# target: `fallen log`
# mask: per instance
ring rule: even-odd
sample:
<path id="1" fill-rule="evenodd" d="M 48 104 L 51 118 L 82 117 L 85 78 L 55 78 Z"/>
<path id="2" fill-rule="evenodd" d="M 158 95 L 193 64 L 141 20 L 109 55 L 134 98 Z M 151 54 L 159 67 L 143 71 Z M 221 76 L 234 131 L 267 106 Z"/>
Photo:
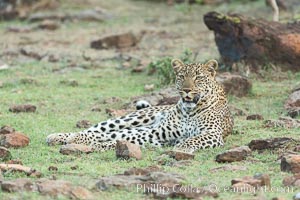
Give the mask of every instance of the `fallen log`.
<path id="1" fill-rule="evenodd" d="M 230 66 L 237 62 L 243 61 L 249 66 L 251 71 L 256 71 L 264 66 L 268 65 L 271 63 L 280 66 L 284 70 L 300 71 L 300 22 L 287 23 L 283 23 L 268 21 L 261 19 L 252 19 L 236 14 L 225 15 L 215 12 L 210 12 L 204 15 L 204 21 L 209 30 L 214 31 L 215 37 L 215 41 L 224 64 Z"/>

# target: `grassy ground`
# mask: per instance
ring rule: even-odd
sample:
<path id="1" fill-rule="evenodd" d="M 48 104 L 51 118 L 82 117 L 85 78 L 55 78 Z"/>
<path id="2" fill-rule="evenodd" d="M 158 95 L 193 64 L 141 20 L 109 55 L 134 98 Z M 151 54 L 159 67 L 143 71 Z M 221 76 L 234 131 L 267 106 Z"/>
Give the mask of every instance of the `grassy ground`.
<path id="1" fill-rule="evenodd" d="M 218 56 L 213 39 L 213 34 L 206 29 L 202 22 L 202 16 L 206 11 L 214 9 L 225 12 L 234 10 L 246 14 L 256 9 L 259 17 L 267 10 L 260 1 L 249 5 L 234 5 L 217 7 L 199 6 L 189 7 L 185 5 L 179 5 L 171 7 L 162 4 L 140 1 L 122 1 L 122 7 L 120 1 L 114 0 L 103 2 L 92 1 L 71 6 L 64 4 L 61 9 L 69 9 L 74 10 L 96 4 L 109 10 L 113 8 L 114 19 L 101 24 L 80 22 L 62 24 L 59 30 L 52 32 L 39 31 L 27 34 L 5 33 L 5 27 L 21 23 L 17 22 L 5 22 L 0 25 L 0 40 L 2 44 L 2 51 L 21 48 L 23 40 L 36 42 L 25 46 L 60 55 L 61 60 L 57 63 L 50 63 L 46 61 L 36 61 L 31 59 L 3 58 L 12 68 L 0 71 L 0 81 L 4 84 L 0 90 L 0 125 L 9 125 L 29 136 L 31 140 L 30 145 L 25 148 L 11 150 L 14 159 L 20 159 L 26 165 L 41 171 L 46 179 L 54 176 L 60 179 L 70 180 L 74 183 L 92 188 L 98 177 L 121 173 L 130 167 L 144 167 L 157 164 L 156 157 L 164 150 L 160 149 L 155 150 L 143 149 L 143 161 L 121 161 L 116 159 L 113 151 L 77 156 L 65 156 L 58 153 L 58 147 L 50 147 L 45 144 L 45 139 L 48 134 L 54 132 L 79 131 L 75 126 L 76 122 L 82 119 L 87 119 L 94 123 L 106 119 L 105 108 L 118 108 L 124 103 L 129 101 L 130 97 L 142 94 L 144 85 L 157 82 L 157 77 L 149 76 L 145 73 L 133 74 L 128 70 L 116 69 L 120 64 L 116 61 L 97 63 L 96 65 L 86 64 L 87 67 L 69 68 L 70 61 L 77 64 L 85 63 L 81 56 L 83 51 L 91 55 L 102 58 L 118 54 L 114 50 L 98 51 L 89 49 L 89 41 L 106 33 L 132 30 L 138 31 L 144 29 L 164 30 L 179 35 L 176 39 L 161 39 L 157 41 L 151 37 L 143 40 L 140 45 L 140 49 L 121 53 L 135 55 L 142 59 L 146 57 L 150 59 L 164 55 L 178 56 L 186 47 L 199 52 L 199 61 Z M 183 174 L 186 178 L 186 184 L 196 186 L 206 186 L 212 184 L 216 184 L 220 190 L 219 199 L 254 199 L 253 194 L 239 194 L 223 191 L 223 188 L 230 186 L 230 179 L 258 173 L 268 173 L 271 178 L 271 183 L 274 188 L 283 188 L 282 179 L 289 174 L 280 171 L 280 165 L 277 159 L 278 155 L 268 151 L 262 154 L 254 153 L 249 159 L 235 164 L 248 167 L 246 171 L 223 171 L 212 173 L 208 170 L 227 164 L 219 164 L 214 161 L 216 155 L 233 146 L 246 145 L 253 139 L 274 137 L 281 136 L 299 138 L 299 130 L 293 129 L 286 130 L 281 128 L 271 129 L 262 128 L 262 121 L 248 121 L 243 117 L 235 117 L 235 129 L 238 133 L 229 137 L 225 146 L 220 148 L 204 150 L 197 153 L 194 161 L 189 166 L 179 167 L 161 166 L 164 170 Z M 269 79 L 253 79 L 253 89 L 250 95 L 242 98 L 230 97 L 230 104 L 245 110 L 250 114 L 260 113 L 265 119 L 275 119 L 284 114 L 283 103 L 293 87 L 300 83 L 300 74 L 287 74 L 284 79 L 280 81 Z M 138 199 L 147 197 L 134 191 L 129 192 L 117 190 L 95 193 L 102 199 Z M 9 105 L 31 103 L 38 106 L 37 113 L 25 113 L 15 114 L 8 111 Z M 0 199 L 40 199 L 41 197 L 33 193 L 11 194 L 0 192 Z M 266 192 L 262 194 L 269 199 L 273 197 L 284 197 L 291 200 L 297 189 L 293 187 L 293 192 Z M 113 96 L 121 98 L 122 102 L 111 104 L 101 104 L 103 100 Z M 5 173 L 5 179 L 12 179 L 26 176 L 22 174 Z M 60 83 L 66 80 L 75 80 L 80 84 L 75 87 Z M 101 106 L 102 112 L 92 112 L 91 108 L 96 105 Z M 57 172 L 48 171 L 49 166 L 59 167 Z M 34 79 L 35 83 L 24 83 L 24 79 Z M 71 166 L 78 166 L 77 170 L 72 170 Z M 163 10 L 167 17 L 160 15 Z M 153 24 L 147 22 L 159 20 Z M 273 77 L 271 73 L 266 77 Z"/>

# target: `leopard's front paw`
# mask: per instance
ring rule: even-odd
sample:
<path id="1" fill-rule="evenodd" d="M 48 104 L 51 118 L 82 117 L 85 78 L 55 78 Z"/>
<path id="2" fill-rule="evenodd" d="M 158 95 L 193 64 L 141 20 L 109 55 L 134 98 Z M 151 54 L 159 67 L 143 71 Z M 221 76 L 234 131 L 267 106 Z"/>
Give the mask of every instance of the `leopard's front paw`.
<path id="1" fill-rule="evenodd" d="M 65 142 L 64 135 L 59 133 L 56 133 L 48 135 L 46 139 L 46 143 L 50 146 L 55 145 L 64 144 Z"/>

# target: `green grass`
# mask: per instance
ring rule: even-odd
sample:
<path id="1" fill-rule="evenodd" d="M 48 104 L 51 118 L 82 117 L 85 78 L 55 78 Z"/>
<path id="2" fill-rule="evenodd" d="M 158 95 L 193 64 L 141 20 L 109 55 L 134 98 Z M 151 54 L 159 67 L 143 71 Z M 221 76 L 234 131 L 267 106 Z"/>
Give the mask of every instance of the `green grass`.
<path id="1" fill-rule="evenodd" d="M 58 153 L 59 146 L 50 147 L 46 145 L 45 138 L 49 133 L 56 132 L 79 131 L 75 126 L 76 122 L 81 119 L 87 119 L 95 123 L 108 118 L 104 111 L 106 107 L 118 108 L 122 103 L 110 105 L 99 103 L 104 99 L 114 96 L 121 98 L 123 103 L 128 101 L 131 96 L 142 94 L 144 84 L 157 81 L 155 77 L 144 74 L 135 75 L 123 70 L 118 70 L 112 67 L 85 70 L 84 72 L 71 71 L 66 74 L 58 74 L 51 71 L 54 66 L 43 63 L 33 62 L 0 72 L 0 77 L 5 86 L 0 89 L 1 102 L 0 106 L 1 116 L 0 114 L 1 125 L 7 124 L 13 126 L 16 130 L 24 133 L 30 137 L 31 141 L 29 146 L 21 149 L 11 149 L 13 158 L 22 160 L 24 165 L 32 167 L 42 172 L 44 177 L 50 177 L 54 175 L 60 179 L 65 179 L 81 185 L 88 185 L 90 189 L 98 177 L 120 173 L 131 167 L 144 167 L 156 164 L 155 158 L 159 155 L 162 150 L 150 151 L 144 148 L 143 153 L 144 157 L 142 161 L 121 161 L 116 159 L 113 151 L 76 156 L 65 156 Z M 300 130 L 292 129 L 267 129 L 262 127 L 263 123 L 259 121 L 248 121 L 243 117 L 236 117 L 235 122 L 235 129 L 245 134 L 232 135 L 228 137 L 226 145 L 220 148 L 205 150 L 198 152 L 195 159 L 190 166 L 176 168 L 168 166 L 163 166 L 164 170 L 183 174 L 186 178 L 186 184 L 191 184 L 195 186 L 205 186 L 211 184 L 216 184 L 221 188 L 229 187 L 231 179 L 248 175 L 252 176 L 256 173 L 270 173 L 272 186 L 277 187 L 282 187 L 282 178 L 288 174 L 280 171 L 280 166 L 277 160 L 278 155 L 268 151 L 262 154 L 254 153 L 250 159 L 235 164 L 246 166 L 248 170 L 236 172 L 218 172 L 212 173 L 208 170 L 223 165 L 214 161 L 216 155 L 224 150 L 236 145 L 246 145 L 253 139 L 284 136 L 297 138 Z M 265 82 L 254 80 L 253 89 L 251 96 L 240 98 L 230 97 L 231 104 L 246 110 L 250 113 L 261 113 L 265 119 L 276 119 L 284 112 L 283 103 L 290 91 L 300 80 L 298 74 L 291 79 L 278 82 Z M 9 105 L 31 103 L 38 106 L 37 113 L 25 113 L 15 114 L 8 111 Z M 113 198 L 117 199 L 121 196 L 125 199 L 139 198 L 141 194 L 127 193 L 117 190 L 111 192 L 104 192 L 108 199 Z M 59 83 L 66 79 L 78 80 L 79 86 L 74 87 Z M 294 193 L 265 193 L 269 197 L 282 196 L 290 199 Z M 4 175 L 6 180 L 26 176 L 18 173 L 9 173 Z M 237 194 L 226 192 L 220 192 L 221 199 L 234 198 Z M 27 77 L 37 80 L 37 84 L 23 84 L 20 80 Z M 103 111 L 99 113 L 91 112 L 92 105 L 100 105 Z M 35 194 L 21 194 L 32 199 L 40 198 Z M 18 194 L 0 193 L 6 198 L 20 195 Z M 57 172 L 48 171 L 49 166 L 59 167 Z M 78 166 L 78 170 L 72 170 L 71 166 Z M 92 78 L 100 74 L 102 78 Z M 242 194 L 245 198 L 252 195 Z"/>
<path id="2" fill-rule="evenodd" d="M 29 146 L 19 149 L 11 149 L 13 158 L 22 160 L 23 164 L 42 172 L 43 177 L 70 180 L 76 185 L 83 185 L 92 190 L 98 177 L 112 175 L 123 172 L 132 167 L 146 167 L 152 165 L 158 165 L 156 159 L 164 149 L 143 149 L 143 161 L 121 161 L 116 159 L 114 151 L 74 156 L 66 156 L 59 154 L 59 146 L 46 146 L 45 139 L 47 135 L 54 132 L 63 132 L 80 131 L 75 126 L 77 121 L 84 119 L 97 123 L 108 118 L 104 108 L 111 108 L 118 109 L 123 104 L 130 101 L 130 97 L 143 94 L 145 84 L 159 83 L 158 75 L 148 76 L 146 72 L 139 74 L 130 73 L 130 70 L 120 70 L 116 68 L 120 63 L 112 61 L 93 65 L 83 61 L 81 57 L 83 51 L 91 52 L 88 45 L 92 37 L 96 38 L 103 33 L 120 32 L 133 29 L 137 31 L 153 26 L 159 31 L 178 34 L 181 38 L 169 41 L 167 53 L 152 49 L 161 48 L 153 40 L 168 41 L 168 38 L 150 38 L 155 45 L 150 45 L 144 41 L 141 49 L 137 52 L 128 52 L 128 54 L 137 54 L 141 59 L 162 57 L 165 53 L 173 57 L 180 56 L 184 49 L 189 48 L 199 50 L 198 60 L 210 59 L 218 55 L 213 39 L 213 34 L 205 29 L 201 20 L 204 13 L 215 9 L 222 12 L 235 11 L 248 15 L 256 10 L 259 16 L 266 15 L 268 8 L 264 8 L 263 2 L 257 1 L 250 4 L 225 4 L 215 8 L 211 6 L 190 6 L 187 11 L 183 6 L 170 7 L 162 3 L 154 4 L 148 1 L 126 1 L 119 7 L 119 0 L 101 1 L 105 9 L 111 9 L 117 17 L 104 23 L 88 23 L 82 22 L 61 24 L 61 28 L 55 32 L 48 33 L 41 31 L 28 34 L 21 34 L 5 33 L 5 27 L 12 25 L 25 25 L 17 21 L 0 23 L 0 41 L 2 50 L 11 46 L 19 48 L 18 43 L 25 37 L 39 41 L 36 45 L 43 50 L 47 40 L 67 42 L 66 44 L 58 42 L 46 47 L 51 50 L 60 52 L 68 56 L 57 63 L 40 62 L 31 60 L 24 62 L 17 59 L 8 61 L 12 68 L 5 70 L 0 70 L 0 81 L 4 84 L 0 91 L 0 126 L 9 125 L 29 136 L 31 140 Z M 247 160 L 234 164 L 248 167 L 246 171 L 220 171 L 212 173 L 210 169 L 225 165 L 214 162 L 217 154 L 234 146 L 246 145 L 253 139 L 276 137 L 288 137 L 299 138 L 299 130 L 293 129 L 274 128 L 270 129 L 264 128 L 262 121 L 247 121 L 245 116 L 235 117 L 235 129 L 238 133 L 228 137 L 225 146 L 221 148 L 209 149 L 198 152 L 191 165 L 179 167 L 161 166 L 163 170 L 183 174 L 186 178 L 185 184 L 198 187 L 215 184 L 220 188 L 219 199 L 254 199 L 253 194 L 238 194 L 222 190 L 231 185 L 230 181 L 234 178 L 246 176 L 252 176 L 257 173 L 270 173 L 272 187 L 283 188 L 282 179 L 290 174 L 280 171 L 280 164 L 277 160 L 278 155 L 273 152 L 267 151 L 262 154 L 255 152 Z M 247 111 L 250 114 L 260 114 L 266 119 L 276 119 L 280 116 L 286 114 L 283 105 L 292 88 L 300 84 L 300 73 L 294 74 L 286 73 L 286 79 L 279 81 L 272 81 L 272 75 L 266 76 L 264 80 L 253 78 L 253 90 L 249 96 L 241 98 L 229 96 L 230 104 Z M 96 197 L 103 199 L 139 199 L 148 197 L 134 191 L 130 192 L 114 189 L 110 191 L 95 193 Z M 35 193 L 19 193 L 15 194 L 0 192 L 0 199 L 51 199 L 47 197 L 42 197 Z M 37 106 L 37 113 L 23 113 L 15 114 L 8 111 L 11 105 L 29 103 Z M 277 197 L 292 198 L 297 189 L 295 187 L 293 193 L 267 192 L 263 194 L 268 198 Z M 103 100 L 114 96 L 119 98 L 123 101 L 113 104 L 101 104 Z M 75 70 L 67 67 L 69 63 L 68 58 L 74 59 L 77 64 L 86 66 Z M 27 176 L 19 173 L 5 173 L 4 178 L 8 180 Z M 161 17 L 162 12 L 168 17 L 160 18 L 156 25 L 148 24 L 143 20 Z M 75 79 L 79 86 L 73 87 L 60 82 Z M 85 5 L 82 4 L 70 7 L 66 4 L 61 9 L 76 9 Z M 102 112 L 92 112 L 91 108 L 96 105 L 101 108 Z M 58 167 L 58 172 L 48 171 L 49 165 Z M 96 51 L 100 58 L 105 53 L 116 53 L 108 51 Z M 33 79 L 37 82 L 24 84 L 23 79 Z M 78 166 L 77 170 L 71 170 L 72 166 Z M 271 17 L 271 13 L 266 16 Z"/>

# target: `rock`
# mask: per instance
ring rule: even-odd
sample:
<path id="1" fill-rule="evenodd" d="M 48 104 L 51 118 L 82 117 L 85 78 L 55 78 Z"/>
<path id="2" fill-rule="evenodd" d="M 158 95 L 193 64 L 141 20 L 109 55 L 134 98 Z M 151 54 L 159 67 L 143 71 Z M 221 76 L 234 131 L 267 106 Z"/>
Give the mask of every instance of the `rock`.
<path id="1" fill-rule="evenodd" d="M 277 137 L 279 138 L 261 139 L 252 140 L 248 145 L 249 146 L 251 150 L 259 150 L 274 149 L 281 148 L 282 146 L 286 146 L 288 144 L 295 141 L 293 140 L 295 139 L 283 137 Z"/>
<path id="2" fill-rule="evenodd" d="M 247 183 L 239 182 L 234 184 L 231 187 L 232 190 L 236 193 L 241 193 L 245 192 L 250 193 L 254 193 L 255 191 L 255 187 Z"/>
<path id="3" fill-rule="evenodd" d="M 48 195 L 54 198 L 57 198 L 59 194 L 60 195 L 63 195 L 68 196 L 70 192 L 72 189 L 72 185 L 70 182 L 61 180 L 43 180 L 45 181 L 37 182 L 37 187 L 39 192 L 43 195 Z"/>
<path id="4" fill-rule="evenodd" d="M 120 48 L 128 48 L 134 46 L 138 43 L 140 39 L 139 36 L 134 35 L 132 32 L 127 32 L 129 33 L 124 33 L 113 35 L 105 36 L 97 40 L 91 42 L 91 48 L 98 49 Z"/>
<path id="5" fill-rule="evenodd" d="M 21 33 L 28 33 L 33 31 L 33 27 L 29 26 L 11 26 L 6 29 L 8 31 L 6 32 Z"/>
<path id="6" fill-rule="evenodd" d="M 147 84 L 149 85 L 145 85 L 144 88 L 145 91 L 153 91 L 155 86 L 154 84 Z"/>
<path id="7" fill-rule="evenodd" d="M 78 154 L 87 153 L 85 154 L 91 153 L 95 150 L 92 147 L 80 144 L 67 144 L 62 146 L 61 147 L 59 152 L 64 155 Z"/>
<path id="8" fill-rule="evenodd" d="M 293 150 L 293 151 L 298 152 L 300 152 L 300 145 L 296 146 Z"/>
<path id="9" fill-rule="evenodd" d="M 125 159 L 134 158 L 138 160 L 141 160 L 142 158 L 142 153 L 139 145 L 133 144 L 127 141 L 123 141 L 125 140 L 121 141 L 117 141 L 116 148 L 116 157 L 119 158 Z"/>
<path id="10" fill-rule="evenodd" d="M 70 190 L 70 195 L 69 195 L 71 199 L 75 199 L 86 200 L 94 199 L 95 198 L 91 192 L 85 188 L 80 186 L 76 186 L 78 187 L 73 187 L 71 191 Z"/>
<path id="11" fill-rule="evenodd" d="M 172 158 L 173 158 L 178 161 L 181 160 L 193 160 L 195 156 L 194 154 L 190 153 L 183 152 L 174 150 L 172 151 L 167 151 L 163 153 L 167 155 Z"/>
<path id="12" fill-rule="evenodd" d="M 98 180 L 96 184 L 96 188 L 102 190 L 106 190 L 113 187 L 120 189 L 134 187 L 136 187 L 136 189 L 141 190 L 144 185 L 149 183 L 156 184 L 163 184 L 164 186 L 171 185 L 181 184 L 185 179 L 180 175 L 178 174 L 159 171 L 159 168 L 155 167 L 145 168 L 147 169 L 137 168 L 133 168 L 124 172 L 124 174 L 114 175 L 115 176 L 102 177 Z"/>
<path id="13" fill-rule="evenodd" d="M 299 63 L 300 57 L 300 23 L 294 23 L 291 26 L 289 23 L 271 22 L 269 20 L 248 18 L 239 14 L 233 14 L 225 15 L 213 11 L 204 15 L 204 22 L 210 30 L 214 31 L 215 39 L 222 60 L 227 66 L 231 66 L 235 63 L 240 62 L 245 63 L 249 67 L 250 71 L 256 72 L 268 64 L 272 63 L 276 63 L 276 65 L 282 67 L 282 70 L 289 70 L 296 71 L 300 69 Z"/>
<path id="14" fill-rule="evenodd" d="M 28 17 L 29 22 L 35 22 L 47 20 L 66 21 L 64 20 L 70 19 L 70 16 L 66 14 L 60 13 L 51 13 L 41 12 L 37 12 L 32 14 Z"/>
<path id="15" fill-rule="evenodd" d="M 140 73 L 144 71 L 145 69 L 145 67 L 143 66 L 136 66 L 138 67 L 134 67 L 131 71 L 133 73 Z M 146 89 L 145 91 L 147 91 Z"/>
<path id="16" fill-rule="evenodd" d="M 248 95 L 252 88 L 252 84 L 250 80 L 248 78 L 238 75 L 227 73 L 221 73 L 223 74 L 219 74 L 216 78 L 217 82 L 218 82 L 223 85 L 225 92 L 229 95 L 233 95 L 238 97 L 242 97 Z"/>
<path id="17" fill-rule="evenodd" d="M 106 112 L 109 116 L 114 118 L 124 116 L 128 114 L 134 110 L 119 109 L 121 110 L 110 109 L 108 108 L 105 110 Z"/>
<path id="18" fill-rule="evenodd" d="M 25 85 L 29 84 L 30 85 L 38 85 L 38 81 L 32 78 L 22 78 L 21 80 L 20 78 L 20 83 L 24 84 Z"/>
<path id="19" fill-rule="evenodd" d="M 29 176 L 36 176 L 38 174 L 36 170 L 29 167 L 18 164 L 0 164 L 0 170 L 3 171 L 21 172 L 23 172 Z"/>
<path id="20" fill-rule="evenodd" d="M 9 134 L 15 132 L 15 129 L 9 126 L 5 125 L 6 126 L 2 126 L 0 130 L 0 135 L 5 134 Z"/>
<path id="21" fill-rule="evenodd" d="M 72 15 L 71 18 L 77 20 L 86 21 L 90 21 L 103 22 L 107 19 L 111 18 L 111 15 L 110 15 L 102 9 L 91 9 L 87 10 L 84 10 L 78 13 Z"/>
<path id="22" fill-rule="evenodd" d="M 7 192 L 24 192 L 22 191 L 31 192 L 38 192 L 43 195 L 47 195 L 53 198 L 57 198 L 61 196 L 62 195 L 71 199 L 93 199 L 92 193 L 88 190 L 80 186 L 73 186 L 70 182 L 61 180 L 57 180 L 39 179 L 35 182 L 34 183 L 31 179 L 27 179 L 22 178 L 9 181 L 4 181 L 1 183 L 1 187 L 2 191 Z"/>
<path id="23" fill-rule="evenodd" d="M 79 85 L 78 81 L 74 80 L 64 80 L 60 81 L 60 85 L 61 84 L 69 86 L 75 87 L 79 86 Z"/>
<path id="24" fill-rule="evenodd" d="M 242 147 L 237 147 L 226 151 L 223 153 L 217 155 L 216 157 L 216 161 L 219 162 L 234 162 L 238 161 L 245 160 L 247 156 L 251 154 L 251 149 L 247 146 L 240 146 Z"/>
<path id="25" fill-rule="evenodd" d="M 30 139 L 25 135 L 21 133 L 15 132 L 14 133 L 2 135 L 0 137 L 0 145 L 8 148 L 12 147 L 14 148 L 18 148 L 28 146 Z"/>
<path id="26" fill-rule="evenodd" d="M 44 53 L 40 53 L 42 52 L 36 49 L 33 49 L 28 47 L 24 47 L 20 49 L 20 53 L 25 56 L 38 60 L 40 60 L 45 56 L 47 55 Z"/>
<path id="27" fill-rule="evenodd" d="M 263 123 L 265 123 L 265 127 L 268 128 L 275 128 L 279 127 L 286 128 L 300 128 L 300 120 L 295 119 L 288 117 L 281 117 L 277 120 L 267 120 Z"/>
<path id="28" fill-rule="evenodd" d="M 10 152 L 7 148 L 0 146 L 0 161 L 5 161 L 11 159 L 11 157 L 12 157 Z"/>
<path id="29" fill-rule="evenodd" d="M 32 181 L 31 179 L 25 178 L 18 178 L 20 179 L 10 180 L 12 181 L 6 180 L 8 181 L 3 181 L 1 184 L 1 188 L 3 192 L 15 192 L 32 191 L 36 191 L 37 189 L 35 185 Z"/>
<path id="30" fill-rule="evenodd" d="M 9 108 L 9 111 L 12 112 L 16 113 L 23 112 L 35 112 L 37 108 L 36 106 L 29 104 L 24 104 L 22 105 L 14 105 Z"/>
<path id="31" fill-rule="evenodd" d="M 80 167 L 77 165 L 69 167 L 72 169 L 70 170 L 76 170 Z"/>
<path id="32" fill-rule="evenodd" d="M 247 167 L 238 165 L 227 165 L 223 166 L 210 169 L 209 171 L 211 172 L 226 171 L 246 171 L 247 169 Z"/>
<path id="33" fill-rule="evenodd" d="M 287 200 L 285 198 L 279 197 L 275 197 L 270 200 Z"/>
<path id="34" fill-rule="evenodd" d="M 77 122 L 76 125 L 77 128 L 88 128 L 92 126 L 92 123 L 88 120 L 81 120 Z"/>
<path id="35" fill-rule="evenodd" d="M 300 173 L 300 155 L 296 155 L 292 154 L 291 155 L 287 155 L 282 157 L 281 162 L 281 171 L 290 172 L 295 173 L 293 174 Z"/>
<path id="36" fill-rule="evenodd" d="M 261 115 L 257 114 L 251 114 L 253 115 L 248 115 L 246 119 L 247 120 L 263 120 L 264 119 Z"/>
<path id="37" fill-rule="evenodd" d="M 51 20 L 45 20 L 43 21 L 39 24 L 37 26 L 38 29 L 50 30 L 52 31 L 57 29 L 61 26 L 56 22 Z"/>
<path id="38" fill-rule="evenodd" d="M 293 200 L 300 200 L 300 192 L 298 192 L 293 198 Z"/>
<path id="39" fill-rule="evenodd" d="M 58 171 L 58 168 L 55 166 L 49 166 L 48 169 L 48 171 Z"/>
<path id="40" fill-rule="evenodd" d="M 238 186 L 242 186 L 242 184 L 246 184 L 250 185 L 255 188 L 259 188 L 263 186 L 265 186 L 269 188 L 271 187 L 270 178 L 268 174 L 261 174 L 257 175 L 253 176 L 255 177 L 246 176 L 242 178 L 237 178 L 232 180 L 231 182 L 232 186 L 238 183 L 241 184 Z"/>
<path id="41" fill-rule="evenodd" d="M 9 164 L 16 164 L 23 165 L 22 161 L 18 159 L 13 159 L 15 160 L 9 160 L 6 162 L 4 163 Z"/>
<path id="42" fill-rule="evenodd" d="M 285 186 L 289 186 L 300 187 L 300 173 L 296 174 L 292 176 L 285 177 L 283 180 L 283 185 Z"/>
<path id="43" fill-rule="evenodd" d="M 101 108 L 97 106 L 95 106 L 90 110 L 93 112 L 101 112 Z"/>
<path id="44" fill-rule="evenodd" d="M 289 96 L 285 103 L 284 107 L 288 111 L 289 117 L 290 115 L 293 119 L 294 118 L 298 116 L 299 116 L 300 112 L 300 88 L 296 89 L 289 95 Z"/>

